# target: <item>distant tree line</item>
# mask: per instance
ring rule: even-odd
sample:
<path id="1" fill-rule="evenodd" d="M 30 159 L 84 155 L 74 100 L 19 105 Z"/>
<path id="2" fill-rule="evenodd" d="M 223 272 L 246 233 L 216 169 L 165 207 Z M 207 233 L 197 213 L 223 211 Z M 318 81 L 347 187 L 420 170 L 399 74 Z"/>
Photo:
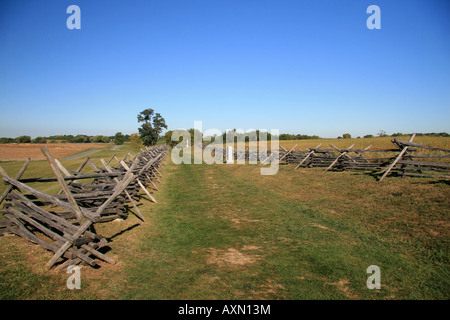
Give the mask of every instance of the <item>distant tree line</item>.
<path id="1" fill-rule="evenodd" d="M 244 138 L 245 142 L 254 141 L 260 141 L 261 134 L 259 130 L 248 133 L 239 133 L 235 129 L 227 131 L 220 136 L 215 136 L 210 140 L 220 141 L 221 137 L 223 142 L 228 142 L 237 141 L 237 137 Z M 283 133 L 278 136 L 278 140 L 298 140 L 323 139 L 317 135 L 291 134 Z M 399 132 L 389 135 L 384 131 L 382 130 L 375 136 L 371 134 L 365 135 L 362 138 L 387 137 L 409 136 L 412 134 L 404 134 Z M 183 139 L 180 137 L 178 141 L 172 141 L 171 139 L 173 131 L 185 131 L 183 130 L 170 130 L 165 133 L 164 137 L 164 142 L 170 146 L 175 146 Z M 450 137 L 449 133 L 443 132 L 439 133 L 416 133 L 416 136 Z M 188 131 L 190 135 L 190 144 L 192 145 L 194 141 L 194 134 L 196 130 L 192 128 L 186 131 Z M 352 137 L 350 133 L 345 133 L 341 136 L 337 137 L 339 139 L 351 139 Z M 277 137 L 267 132 L 267 141 Z M 203 133 L 198 132 L 200 137 Z M 359 135 L 357 138 L 361 138 Z"/>
<path id="2" fill-rule="evenodd" d="M 239 133 L 236 129 L 232 129 L 221 135 L 217 136 L 211 137 L 211 141 L 218 141 L 222 140 L 225 144 L 227 142 L 240 141 L 245 140 L 243 141 L 247 142 L 269 141 L 276 138 L 276 136 L 274 136 L 269 132 L 265 132 L 258 130 L 253 131 L 245 133 Z M 280 134 L 278 137 L 279 140 L 290 140 L 313 139 L 320 139 L 320 136 L 312 136 L 301 134 L 294 135 L 292 134 Z M 164 138 L 164 142 L 170 146 L 174 146 L 181 142 L 182 138 L 180 137 L 178 141 L 172 141 L 171 139 L 173 132 L 178 131 L 185 131 L 183 130 L 170 130 L 165 133 Z M 202 137 L 202 133 L 195 129 L 192 128 L 187 130 L 190 135 L 190 144 L 192 145 L 194 142 L 194 136 L 196 131 Z"/>
<path id="3" fill-rule="evenodd" d="M 416 133 L 416 136 L 426 136 L 443 137 L 450 137 L 450 134 L 449 134 L 445 132 L 440 132 L 442 133 Z M 402 134 L 404 133 L 395 133 L 391 135 L 391 137 L 404 136 L 412 135 L 412 133 Z"/>
<path id="4" fill-rule="evenodd" d="M 121 145 L 126 142 L 131 142 L 136 146 L 136 150 L 145 145 L 144 140 L 141 135 L 137 134 L 128 135 L 118 132 L 113 136 L 105 136 L 101 135 L 91 136 L 79 134 L 80 135 L 56 135 L 45 137 L 40 136 L 33 139 L 29 136 L 25 135 L 14 138 L 4 137 L 0 137 L 0 144 L 13 143 L 100 143 L 107 143 L 111 142 L 117 145 Z M 244 138 L 244 142 L 255 141 L 260 141 L 261 137 L 263 136 L 259 130 L 248 133 L 239 133 L 234 129 L 222 134 L 222 142 L 228 142 L 237 141 L 237 137 Z M 317 135 L 291 134 L 283 133 L 278 136 L 278 140 L 296 140 L 323 139 Z M 161 140 L 161 143 L 165 143 L 171 146 L 178 144 L 182 137 L 178 141 L 171 141 L 171 137 L 174 130 L 169 130 L 162 137 L 157 132 L 152 139 L 151 144 L 156 144 L 156 141 Z M 363 135 L 363 138 L 388 137 L 410 136 L 412 134 L 406 133 L 406 134 L 399 132 L 388 135 L 385 131 L 381 131 L 375 136 L 371 134 Z M 450 134 L 443 132 L 438 133 L 416 133 L 416 136 L 450 137 Z M 194 140 L 194 134 L 196 130 L 191 128 L 188 131 L 191 137 L 191 146 Z M 348 139 L 352 138 L 348 132 L 336 138 L 340 139 Z M 268 140 L 277 137 L 271 135 L 269 132 L 264 132 Z M 212 140 L 221 138 L 215 135 Z M 160 133 L 160 128 L 157 129 Z M 361 138 L 359 135 L 357 138 Z"/>
<path id="5" fill-rule="evenodd" d="M 320 139 L 320 137 L 316 135 L 311 135 L 313 136 L 302 134 L 286 134 L 284 133 L 279 135 L 279 140 L 301 140 L 316 139 Z"/>
<path id="6" fill-rule="evenodd" d="M 269 132 L 265 132 L 258 130 L 247 133 L 239 133 L 234 129 L 226 132 L 223 136 L 223 142 L 237 140 L 237 138 L 244 138 L 245 142 L 266 140 L 268 141 L 277 138 L 277 136 L 273 135 Z M 278 135 L 278 140 L 299 140 L 316 139 L 320 139 L 320 137 L 316 135 L 312 135 L 312 136 L 304 134 L 293 134 L 283 133 Z"/>
<path id="7" fill-rule="evenodd" d="M 90 136 L 81 134 L 77 135 L 56 135 L 45 137 L 40 136 L 33 139 L 29 136 L 25 135 L 14 138 L 4 137 L 0 137 L 0 144 L 11 143 L 71 143 L 107 143 L 112 142 L 119 145 L 123 144 L 125 142 L 130 141 L 130 135 L 126 134 L 125 135 L 118 131 L 114 136 L 106 136 L 102 135 Z"/>
<path id="8" fill-rule="evenodd" d="M 379 137 L 393 137 L 406 136 L 410 136 L 413 134 L 411 133 L 403 133 L 399 132 L 388 135 L 385 131 L 381 130 L 376 136 Z M 450 137 L 449 133 L 444 132 L 440 132 L 442 133 L 416 133 L 416 136 L 424 136 L 443 137 Z M 346 133 L 341 136 L 337 137 L 339 139 L 350 139 L 351 137 L 350 133 Z M 376 137 L 374 135 L 370 134 L 366 135 L 364 135 L 363 138 L 372 138 Z M 359 135 L 357 138 L 361 138 Z"/>

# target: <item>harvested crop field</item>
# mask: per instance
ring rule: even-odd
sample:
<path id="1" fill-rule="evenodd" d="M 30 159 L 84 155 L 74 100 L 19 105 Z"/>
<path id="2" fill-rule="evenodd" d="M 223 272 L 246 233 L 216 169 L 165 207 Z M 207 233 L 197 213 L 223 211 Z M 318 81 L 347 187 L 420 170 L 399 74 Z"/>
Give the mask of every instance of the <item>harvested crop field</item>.
<path id="1" fill-rule="evenodd" d="M 14 143 L 10 144 L 0 144 L 0 161 L 15 161 L 24 160 L 28 158 L 32 160 L 45 160 L 45 157 L 40 150 L 43 145 L 47 146 L 51 153 L 56 158 L 61 158 L 91 149 L 98 149 L 105 148 L 107 144 L 74 143 L 64 143 L 42 144 L 21 143 L 21 144 Z"/>

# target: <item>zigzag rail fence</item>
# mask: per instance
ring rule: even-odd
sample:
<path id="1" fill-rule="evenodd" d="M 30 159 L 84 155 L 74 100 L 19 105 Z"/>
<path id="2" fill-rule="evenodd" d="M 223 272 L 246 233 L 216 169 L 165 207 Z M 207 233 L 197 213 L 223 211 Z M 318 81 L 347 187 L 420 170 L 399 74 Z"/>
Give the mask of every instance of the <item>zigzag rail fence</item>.
<path id="1" fill-rule="evenodd" d="M 346 148 L 339 148 L 330 143 L 330 148 L 323 148 L 320 144 L 315 147 L 307 148 L 305 150 L 295 149 L 297 145 L 288 150 L 281 146 L 269 156 L 256 150 L 247 149 L 243 151 L 233 150 L 232 159 L 239 160 L 260 161 L 260 165 L 274 160 L 274 154 L 278 155 L 279 164 L 290 164 L 295 165 L 294 170 L 303 167 L 307 168 L 324 167 L 324 173 L 331 170 L 338 171 L 344 171 L 355 170 L 368 172 L 377 177 L 379 182 L 389 175 L 423 177 L 442 179 L 450 179 L 450 149 L 430 146 L 414 143 L 415 134 L 413 134 L 407 142 L 396 138 L 392 139 L 393 148 L 384 149 L 371 149 L 371 145 L 364 148 L 354 148 L 354 144 Z M 218 160 L 222 159 L 226 162 L 228 150 L 215 145 L 203 145 L 203 149 L 210 150 Z"/>
<path id="2" fill-rule="evenodd" d="M 62 269 L 68 266 L 80 264 L 94 266 L 98 266 L 98 259 L 113 264 L 117 262 L 100 251 L 108 244 L 107 239 L 96 233 L 94 224 L 105 223 L 120 218 L 125 219 L 131 210 L 141 221 L 146 221 L 136 204 L 142 197 L 141 189 L 151 201 L 157 202 L 150 192 L 158 191 L 157 184 L 162 174 L 169 148 L 165 145 L 143 149 L 135 156 L 129 154 L 120 160 L 114 155 L 107 161 L 101 160 L 103 167 L 98 167 L 88 156 L 75 171 L 68 170 L 58 160 L 52 157 L 45 145 L 41 150 L 47 159 L 55 176 L 21 179 L 30 162 L 29 158 L 13 178 L 0 166 L 0 171 L 7 188 L 0 197 L 0 205 L 4 203 L 0 213 L 6 218 L 0 222 L 0 235 L 11 233 L 35 243 L 52 252 L 54 256 L 45 264 L 49 268 L 57 264 L 56 269 Z M 61 190 L 56 194 L 49 194 L 28 185 L 32 183 L 51 183 L 57 182 Z M 86 166 L 90 166 L 95 173 L 81 172 Z M 130 208 L 134 207 L 134 213 Z"/>

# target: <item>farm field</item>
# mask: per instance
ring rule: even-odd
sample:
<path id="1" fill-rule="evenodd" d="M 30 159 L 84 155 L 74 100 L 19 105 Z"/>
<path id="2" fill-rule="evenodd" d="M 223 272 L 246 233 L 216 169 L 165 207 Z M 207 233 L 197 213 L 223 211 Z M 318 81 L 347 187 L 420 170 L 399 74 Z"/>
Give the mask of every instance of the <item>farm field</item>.
<path id="1" fill-rule="evenodd" d="M 50 151 L 54 157 L 59 158 L 64 158 L 64 157 L 92 149 L 102 149 L 110 145 L 105 144 L 76 143 L 54 143 L 42 144 L 22 143 L 20 144 L 13 143 L 9 144 L 0 144 L 0 161 L 11 161 L 24 160 L 28 158 L 32 160 L 45 160 L 45 156 L 41 153 L 40 148 L 45 145 Z"/>
<path id="2" fill-rule="evenodd" d="M 391 141 L 394 137 L 375 137 L 373 138 L 362 138 L 340 139 L 328 139 L 306 140 L 280 140 L 278 143 L 287 149 L 293 148 L 297 143 L 296 149 L 300 148 L 304 150 L 309 147 L 315 147 L 319 144 L 323 145 L 320 147 L 329 147 L 330 142 L 338 148 L 347 148 L 354 144 L 354 148 L 360 148 L 362 149 L 371 145 L 371 150 L 390 148 L 395 147 Z M 442 148 L 450 149 L 450 137 L 415 136 L 413 142 L 426 145 Z M 408 141 L 411 136 L 398 136 L 397 139 Z"/>
<path id="3" fill-rule="evenodd" d="M 67 275 L 63 271 L 46 270 L 44 266 L 52 254 L 20 238 L 9 236 L 0 237 L 0 299 L 447 299 L 450 288 L 448 263 L 449 219 L 449 186 L 447 182 L 424 178 L 390 178 L 378 183 L 372 176 L 353 172 L 324 172 L 320 167 L 294 170 L 292 165 L 281 166 L 277 175 L 261 177 L 258 165 L 173 165 L 169 160 L 156 196 L 158 203 L 141 200 L 140 209 L 147 219 L 144 224 L 131 213 L 126 220 L 97 225 L 97 231 L 110 240 L 110 256 L 119 262 L 114 266 L 102 263 L 100 269 L 82 268 L 82 289 L 71 291 L 66 288 Z M 375 264 L 381 268 L 381 290 L 368 290 L 366 268 Z M 33 161 L 24 176 L 51 176 L 51 170 L 46 161 Z M 91 157 L 97 164 L 115 154 L 121 157 L 130 151 L 126 144 L 116 151 L 102 150 Z M 21 162 L 1 163 L 6 171 L 14 174 L 21 167 Z M 61 161 L 69 169 L 76 168 L 81 160 Z M 50 184 L 46 192 L 58 192 L 58 187 Z"/>

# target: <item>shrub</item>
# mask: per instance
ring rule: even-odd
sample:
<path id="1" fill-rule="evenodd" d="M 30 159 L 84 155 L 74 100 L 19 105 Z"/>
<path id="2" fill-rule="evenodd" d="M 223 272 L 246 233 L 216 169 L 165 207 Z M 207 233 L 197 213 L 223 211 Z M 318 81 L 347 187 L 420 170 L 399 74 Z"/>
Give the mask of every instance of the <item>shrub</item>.
<path id="1" fill-rule="evenodd" d="M 29 136 L 21 136 L 19 137 L 18 137 L 14 140 L 18 143 L 31 143 L 31 137 Z"/>

